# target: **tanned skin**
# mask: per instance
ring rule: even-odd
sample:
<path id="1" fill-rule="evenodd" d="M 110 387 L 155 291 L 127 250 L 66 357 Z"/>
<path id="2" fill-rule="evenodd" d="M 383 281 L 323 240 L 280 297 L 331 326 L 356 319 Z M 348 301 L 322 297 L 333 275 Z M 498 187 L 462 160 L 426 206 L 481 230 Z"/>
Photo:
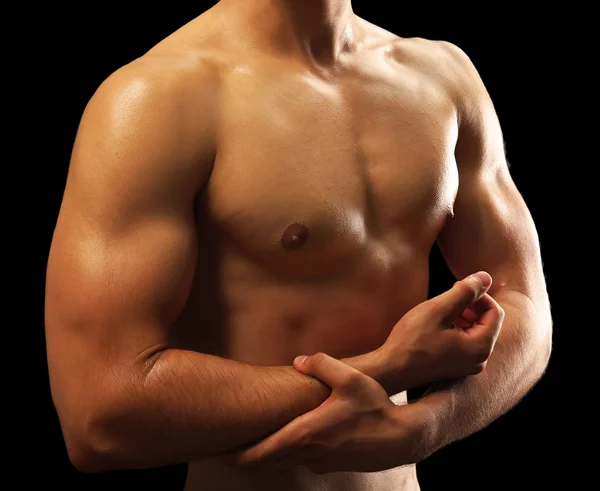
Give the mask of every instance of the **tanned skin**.
<path id="1" fill-rule="evenodd" d="M 405 388 L 466 375 L 455 383 L 440 383 L 411 407 L 414 425 L 428 442 L 428 453 L 482 428 L 516 404 L 542 375 L 550 355 L 551 319 L 536 230 L 528 210 L 508 171 L 500 126 L 492 102 L 469 58 L 448 42 L 401 38 L 354 15 L 348 0 L 310 0 L 301 4 L 280 0 L 224 0 L 109 77 L 91 98 L 81 119 L 48 262 L 46 305 L 47 348 L 52 392 L 72 463 L 82 471 L 143 468 L 190 461 L 186 490 L 362 490 L 367 485 L 382 491 L 418 489 L 414 464 L 371 473 L 351 472 L 317 475 L 301 467 L 273 472 L 233 464 L 222 456 L 261 440 L 324 402 L 332 391 L 326 384 L 295 369 L 291 362 L 300 354 L 326 353 L 379 382 L 398 406 L 406 402 Z M 398 321 L 427 298 L 429 253 L 436 240 L 457 279 L 485 270 L 494 278 L 489 293 L 504 321 L 479 355 L 464 366 L 434 366 L 444 350 L 416 336 L 412 345 L 432 354 L 424 364 L 407 348 L 406 326 L 422 322 L 413 315 L 397 330 Z M 471 289 L 472 283 L 460 282 L 456 288 Z"/>

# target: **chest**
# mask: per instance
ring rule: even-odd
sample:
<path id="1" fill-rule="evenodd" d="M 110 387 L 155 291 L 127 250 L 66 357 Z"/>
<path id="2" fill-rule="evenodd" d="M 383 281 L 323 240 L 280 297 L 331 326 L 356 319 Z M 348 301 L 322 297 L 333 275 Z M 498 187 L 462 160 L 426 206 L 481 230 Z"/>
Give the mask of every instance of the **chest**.
<path id="1" fill-rule="evenodd" d="M 281 266 L 292 258 L 294 264 L 318 269 L 341 261 L 364 249 L 373 238 L 392 237 L 416 245 L 431 244 L 451 210 L 458 183 L 453 151 L 456 135 L 453 109 L 448 97 L 437 87 L 407 73 L 404 77 L 389 73 L 375 77 L 356 75 L 340 85 L 305 76 L 238 77 L 229 91 L 236 94 L 224 104 L 217 158 L 206 192 L 206 206 L 218 227 L 251 254 Z"/>

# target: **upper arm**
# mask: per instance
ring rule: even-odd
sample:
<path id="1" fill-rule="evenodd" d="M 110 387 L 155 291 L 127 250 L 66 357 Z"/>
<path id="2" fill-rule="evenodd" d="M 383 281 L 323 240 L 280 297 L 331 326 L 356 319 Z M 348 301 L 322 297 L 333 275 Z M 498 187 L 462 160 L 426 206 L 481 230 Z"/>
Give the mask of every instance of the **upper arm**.
<path id="1" fill-rule="evenodd" d="M 117 367 L 143 362 L 148 356 L 166 346 L 168 326 L 175 321 L 185 304 L 193 278 L 197 253 L 193 206 L 196 194 L 207 178 L 212 160 L 213 134 L 210 108 L 201 105 L 194 111 L 187 110 L 191 87 L 179 77 L 135 66 L 120 69 L 102 84 L 85 109 L 75 141 L 64 194 L 48 258 L 45 307 L 48 358 L 53 397 L 60 415 L 70 407 L 67 401 L 79 400 L 85 389 L 99 390 L 104 374 L 120 372 Z"/>
<path id="2" fill-rule="evenodd" d="M 456 277 L 461 278 L 482 269 L 492 274 L 494 282 L 491 293 L 504 288 L 519 292 L 531 299 L 539 306 L 547 305 L 546 290 L 537 231 L 530 213 L 510 174 L 505 154 L 503 137 L 499 121 L 491 99 L 482 81 L 470 60 L 460 49 L 446 43 L 450 55 L 456 65 L 457 83 L 456 95 L 459 125 L 455 154 L 459 175 L 459 187 L 454 206 L 454 214 L 438 238 L 438 243 L 450 269 Z"/>

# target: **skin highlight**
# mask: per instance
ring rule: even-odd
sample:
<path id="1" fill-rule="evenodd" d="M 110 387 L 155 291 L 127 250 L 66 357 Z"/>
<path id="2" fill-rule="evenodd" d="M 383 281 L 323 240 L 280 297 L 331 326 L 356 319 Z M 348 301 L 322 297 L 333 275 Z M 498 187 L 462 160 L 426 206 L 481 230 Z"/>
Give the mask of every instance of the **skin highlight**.
<path id="1" fill-rule="evenodd" d="M 367 485 L 383 491 L 418 489 L 414 463 L 449 443 L 481 429 L 515 405 L 543 374 L 550 355 L 552 323 L 535 224 L 508 171 L 501 130 L 491 99 L 467 55 L 451 43 L 399 37 L 354 15 L 349 1 L 224 0 L 106 79 L 90 100 L 81 119 L 48 261 L 46 293 L 46 336 L 52 394 L 72 463 L 85 473 L 190 462 L 185 491 L 195 491 L 211 481 L 217 489 L 361 490 Z M 296 418 L 309 417 L 312 425 L 303 428 L 306 443 L 336 417 L 340 401 L 360 416 L 376 401 L 391 408 L 383 411 L 390 447 L 403 457 L 381 455 L 386 471 L 367 473 L 358 468 L 321 474 L 340 463 L 334 449 L 320 454 L 322 469 L 303 466 Z M 427 300 L 429 250 L 437 241 L 458 283 L 442 296 Z M 260 468 L 261 459 L 286 451 L 288 463 L 276 471 Z M 422 399 L 406 406 L 406 389 L 425 383 L 435 383 Z M 469 275 L 485 270 L 494 280 L 480 297 L 483 286 Z M 292 361 L 299 355 L 317 355 L 304 371 Z M 355 382 L 363 398 L 338 395 Z M 479 324 L 482 337 L 463 335 Z M 327 433 L 337 443 L 342 436 L 331 427 Z M 231 459 L 238 452 L 255 466 Z M 324 360 L 325 371 L 312 365 Z"/>

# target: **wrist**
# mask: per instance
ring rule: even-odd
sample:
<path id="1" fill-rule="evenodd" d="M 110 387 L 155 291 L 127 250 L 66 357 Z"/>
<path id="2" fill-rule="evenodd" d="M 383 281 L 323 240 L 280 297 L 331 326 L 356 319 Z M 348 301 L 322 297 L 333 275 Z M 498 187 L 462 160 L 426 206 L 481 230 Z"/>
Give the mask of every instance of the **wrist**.
<path id="1" fill-rule="evenodd" d="M 381 384 L 386 390 L 390 396 L 394 395 L 414 387 L 411 380 L 412 373 L 407 359 L 402 352 L 384 343 L 378 350 L 382 366 L 381 373 Z"/>
<path id="2" fill-rule="evenodd" d="M 380 376 L 380 362 L 375 351 L 371 351 L 361 355 L 347 358 L 342 358 L 341 361 L 355 369 L 379 382 Z"/>
<path id="3" fill-rule="evenodd" d="M 408 388 L 406 377 L 406 372 L 403 361 L 400 357 L 394 356 L 384 345 L 377 349 L 359 356 L 340 360 L 377 381 L 386 391 L 390 396 L 406 390 Z"/>

